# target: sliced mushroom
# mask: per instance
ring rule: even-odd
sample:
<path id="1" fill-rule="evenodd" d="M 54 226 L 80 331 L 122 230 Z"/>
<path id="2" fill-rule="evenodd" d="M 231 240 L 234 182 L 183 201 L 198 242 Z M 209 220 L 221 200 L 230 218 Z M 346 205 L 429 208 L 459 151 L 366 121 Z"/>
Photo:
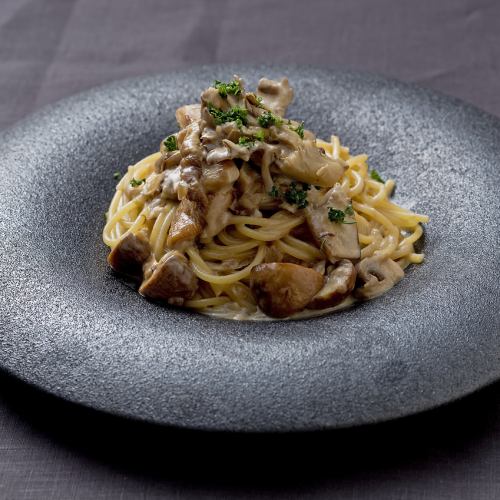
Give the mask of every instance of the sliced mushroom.
<path id="1" fill-rule="evenodd" d="M 162 172 L 167 169 L 170 169 L 178 165 L 182 158 L 181 154 L 179 150 L 174 151 L 170 151 L 162 150 L 160 158 L 156 161 L 155 166 L 155 171 L 158 173 Z"/>
<path id="2" fill-rule="evenodd" d="M 233 190 L 230 186 L 224 190 L 221 190 L 209 196 L 209 204 L 205 215 L 206 225 L 202 233 L 200 238 L 202 242 L 206 242 L 210 240 L 222 230 L 227 224 L 228 220 L 231 215 L 229 208 L 233 201 Z"/>
<path id="3" fill-rule="evenodd" d="M 357 264 L 358 278 L 365 284 L 361 287 L 356 289 L 355 294 L 358 298 L 365 299 L 371 299 L 385 293 L 404 277 L 404 273 L 400 266 L 391 259 L 375 255 L 364 259 Z"/>
<path id="4" fill-rule="evenodd" d="M 321 290 L 315 295 L 307 307 L 313 309 L 321 309 L 335 306 L 344 300 L 351 292 L 354 288 L 356 279 L 356 270 L 351 261 L 344 259 L 339 262 L 338 266 L 330 271 L 325 284 Z"/>
<path id="5" fill-rule="evenodd" d="M 192 104 L 183 106 L 177 109 L 175 114 L 178 124 L 181 129 L 186 127 L 193 122 L 197 121 L 201 119 L 201 108 L 200 104 Z"/>
<path id="6" fill-rule="evenodd" d="M 312 269 L 290 263 L 270 263 L 257 265 L 250 274 L 250 285 L 259 306 L 263 312 L 272 317 L 281 318 L 289 316 L 304 309 L 311 300 L 322 287 L 324 283 L 324 276 Z"/>
<path id="7" fill-rule="evenodd" d="M 152 272 L 148 279 L 144 280 L 139 289 L 139 293 L 152 299 L 163 300 L 181 306 L 185 299 L 189 299 L 193 297 L 196 291 L 198 284 L 198 279 L 192 270 L 186 257 L 177 251 L 173 250 L 166 253 L 157 264 L 152 266 Z"/>
<path id="8" fill-rule="evenodd" d="M 210 165 L 228 160 L 237 159 L 241 159 L 244 161 L 249 161 L 251 154 L 251 148 L 247 148 L 246 146 L 239 145 L 227 139 L 222 139 L 222 145 L 211 150 L 207 155 L 206 161 Z"/>
<path id="9" fill-rule="evenodd" d="M 290 86 L 287 78 L 283 78 L 281 81 L 277 81 L 264 78 L 259 80 L 257 93 L 262 99 L 262 103 L 270 110 L 277 115 L 284 116 L 287 108 L 293 98 L 293 90 Z"/>
<path id="10" fill-rule="evenodd" d="M 184 198 L 179 204 L 174 215 L 169 231 L 166 245 L 170 248 L 182 249 L 191 244 L 196 237 L 201 233 L 205 223 L 202 206 L 196 202 Z"/>
<path id="11" fill-rule="evenodd" d="M 340 185 L 336 184 L 324 197 L 310 203 L 306 210 L 306 218 L 310 229 L 317 243 L 332 263 L 342 259 L 349 259 L 354 260 L 359 259 L 361 254 L 360 249 L 357 226 L 354 217 L 346 214 L 344 222 L 334 222 L 329 219 L 329 208 L 345 211 L 346 207 L 350 206 L 351 201 L 344 192 Z"/>
<path id="12" fill-rule="evenodd" d="M 151 249 L 147 237 L 142 233 L 134 234 L 130 233 L 122 238 L 111 251 L 108 257 L 108 264 L 116 271 L 134 278 L 142 278 L 142 266 L 151 254 Z"/>
<path id="13" fill-rule="evenodd" d="M 289 176 L 302 182 L 325 187 L 329 187 L 335 184 L 341 177 L 345 170 L 345 163 L 341 160 L 335 160 L 323 154 L 312 140 L 303 140 L 293 152 L 284 158 L 281 167 L 282 172 Z"/>
<path id="14" fill-rule="evenodd" d="M 202 178 L 204 186 L 207 192 L 216 192 L 225 186 L 233 184 L 238 178 L 241 173 L 233 161 L 224 161 L 222 163 L 203 167 L 203 176 Z"/>

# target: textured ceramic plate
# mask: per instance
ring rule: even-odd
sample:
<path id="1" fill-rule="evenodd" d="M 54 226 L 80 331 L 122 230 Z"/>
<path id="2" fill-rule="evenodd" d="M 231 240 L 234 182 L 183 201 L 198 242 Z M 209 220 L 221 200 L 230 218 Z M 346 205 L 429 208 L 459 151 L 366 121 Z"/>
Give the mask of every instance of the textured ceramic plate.
<path id="1" fill-rule="evenodd" d="M 201 67 L 188 71 L 120 82 L 65 100 L 30 117 L 3 135 L 0 158 L 0 308 L 0 366 L 26 381 L 61 397 L 109 412 L 175 426 L 225 430 L 306 430 L 358 425 L 411 414 L 456 399 L 500 377 L 499 193 L 500 121 L 461 102 L 414 87 L 370 75 L 305 68 L 227 67 Z M 405 279 L 383 297 L 331 316 L 299 321 L 257 323 L 224 321 L 149 303 L 111 273 L 105 262 L 107 251 L 101 241 L 105 211 L 114 189 L 113 174 L 157 149 L 160 139 L 175 130 L 174 111 L 178 105 L 193 102 L 212 79 L 228 79 L 235 71 L 253 85 L 259 77 L 288 75 L 297 93 L 289 113 L 325 138 L 334 131 L 353 152 L 368 152 L 371 166 L 397 181 L 396 202 L 431 216 L 424 237 L 425 264 L 410 268 Z"/>

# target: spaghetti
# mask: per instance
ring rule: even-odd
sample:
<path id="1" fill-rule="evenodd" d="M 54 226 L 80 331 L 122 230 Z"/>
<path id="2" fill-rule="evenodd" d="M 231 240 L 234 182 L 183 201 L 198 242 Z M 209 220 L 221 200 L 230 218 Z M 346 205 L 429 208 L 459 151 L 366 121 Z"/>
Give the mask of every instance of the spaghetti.
<path id="1" fill-rule="evenodd" d="M 236 93 L 225 92 L 220 81 L 203 93 L 201 106 L 182 107 L 176 114 L 182 131 L 163 142 L 160 150 L 131 166 L 119 182 L 107 213 L 102 239 L 111 250 L 109 262 L 117 271 L 134 276 L 142 283 L 140 290 L 145 296 L 224 317 L 258 319 L 318 314 L 345 306 L 357 299 L 368 299 L 384 293 L 400 279 L 406 266 L 423 262 L 424 254 L 415 251 L 415 244 L 423 234 L 421 224 L 429 221 L 427 216 L 414 213 L 393 203 L 390 198 L 395 185 L 393 180 L 382 181 L 377 174 L 369 171 L 366 154 L 353 156 L 334 134 L 329 142 L 317 139 L 300 124 L 281 118 L 275 100 L 283 107 L 291 92 L 287 81 L 261 80 L 257 94 L 244 93 L 242 81 L 236 78 L 231 84 L 236 88 Z M 218 120 L 213 107 L 230 118 Z M 307 151 L 310 142 L 316 151 Z"/>

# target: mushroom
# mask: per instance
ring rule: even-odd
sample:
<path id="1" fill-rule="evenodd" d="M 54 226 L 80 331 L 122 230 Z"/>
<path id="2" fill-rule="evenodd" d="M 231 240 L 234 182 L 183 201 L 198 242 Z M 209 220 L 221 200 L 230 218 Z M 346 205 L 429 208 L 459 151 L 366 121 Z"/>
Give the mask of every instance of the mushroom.
<path id="1" fill-rule="evenodd" d="M 198 284 L 198 279 L 192 270 L 186 257 L 175 249 L 168 252 L 162 257 L 158 263 L 153 265 L 151 274 L 141 285 L 139 289 L 139 293 L 152 299 L 163 300 L 178 305 L 182 305 L 185 299 L 189 299 L 193 297 L 196 291 Z"/>
<path id="2" fill-rule="evenodd" d="M 344 259 L 339 262 L 338 266 L 332 269 L 329 273 L 325 284 L 321 290 L 315 295 L 307 307 L 313 309 L 321 309 L 335 306 L 344 300 L 351 292 L 355 286 L 356 276 L 356 270 L 351 261 Z"/>
<path id="3" fill-rule="evenodd" d="M 250 274 L 250 286 L 258 304 L 264 313 L 272 317 L 281 318 L 289 316 L 304 309 L 311 300 L 324 285 L 324 277 L 315 270 L 300 265 L 289 263 L 268 263 L 257 265 Z"/>
<path id="4" fill-rule="evenodd" d="M 192 104 L 183 106 L 177 109 L 175 115 L 180 128 L 182 129 L 186 127 L 193 122 L 201 120 L 201 104 Z"/>
<path id="5" fill-rule="evenodd" d="M 137 279 L 142 278 L 142 267 L 145 261 L 147 260 L 151 253 L 149 242 L 146 236 L 142 233 L 135 234 L 129 233 L 123 237 L 111 251 L 108 257 L 108 263 L 115 271 Z"/>
<path id="6" fill-rule="evenodd" d="M 168 151 L 164 149 L 163 150 L 164 146 L 162 142 L 161 149 L 161 153 L 160 158 L 156 161 L 155 166 L 155 172 L 159 173 L 165 171 L 163 170 L 174 168 L 178 165 L 182 158 L 181 154 L 179 150 L 173 151 Z"/>
<path id="7" fill-rule="evenodd" d="M 281 81 L 277 81 L 263 78 L 259 80 L 258 86 L 257 95 L 262 98 L 262 103 L 270 110 L 274 113 L 280 116 L 284 116 L 287 108 L 293 98 L 293 90 L 290 86 L 287 78 L 283 78 Z"/>
<path id="8" fill-rule="evenodd" d="M 229 208 L 233 202 L 234 195 L 233 190 L 230 185 L 224 189 L 209 195 L 209 203 L 208 208 L 205 214 L 206 225 L 200 237 L 202 242 L 208 242 L 226 226 L 231 215 Z"/>
<path id="9" fill-rule="evenodd" d="M 323 187 L 329 187 L 336 183 L 342 176 L 346 168 L 343 160 L 336 160 L 329 157 L 322 153 L 316 145 L 315 141 L 304 139 L 293 152 L 284 158 L 281 166 L 281 171 L 287 175 L 299 181 Z"/>
<path id="10" fill-rule="evenodd" d="M 167 241 L 167 245 L 170 249 L 175 247 L 179 249 L 188 245 L 202 232 L 205 222 L 202 205 L 194 201 L 187 199 L 183 199 L 179 204 L 174 215 L 169 231 Z"/>
<path id="11" fill-rule="evenodd" d="M 344 192 L 338 183 L 323 198 L 319 198 L 317 202 L 312 201 L 306 209 L 306 218 L 310 229 L 317 243 L 332 263 L 342 259 L 359 259 L 361 254 L 360 249 L 357 226 L 353 216 L 346 213 L 343 222 L 334 222 L 329 219 L 329 208 L 345 212 L 347 207 L 350 207 L 351 201 Z"/>
<path id="12" fill-rule="evenodd" d="M 237 213 L 253 214 L 257 211 L 260 204 L 265 197 L 265 191 L 262 179 L 260 175 L 246 163 L 244 163 L 239 172 L 239 177 L 235 184 L 238 194 L 237 205 L 236 209 Z"/>
<path id="13" fill-rule="evenodd" d="M 358 276 L 365 284 L 361 287 L 356 289 L 355 294 L 358 298 L 365 299 L 371 299 L 385 293 L 404 277 L 404 273 L 400 266 L 393 260 L 383 256 L 374 255 L 374 256 L 363 259 L 356 265 Z"/>

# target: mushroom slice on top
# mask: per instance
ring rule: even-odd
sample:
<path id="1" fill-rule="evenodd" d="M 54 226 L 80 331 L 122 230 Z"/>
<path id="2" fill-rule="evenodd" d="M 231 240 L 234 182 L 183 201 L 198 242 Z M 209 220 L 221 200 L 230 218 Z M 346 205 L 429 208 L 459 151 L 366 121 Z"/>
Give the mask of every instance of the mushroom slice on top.
<path id="1" fill-rule="evenodd" d="M 289 263 L 269 263 L 257 265 L 250 274 L 250 285 L 259 306 L 263 312 L 272 317 L 281 318 L 289 316 L 304 309 L 311 300 L 324 285 L 324 277 L 315 270 L 300 265 Z"/>
<path id="2" fill-rule="evenodd" d="M 180 128 L 182 129 L 184 128 L 193 122 L 201 120 L 201 104 L 192 104 L 183 106 L 177 109 L 175 115 Z"/>
<path id="3" fill-rule="evenodd" d="M 362 287 L 356 289 L 355 295 L 362 299 L 370 299 L 378 296 L 384 293 L 394 286 L 399 281 L 404 277 L 404 272 L 398 264 L 392 260 L 386 257 L 374 255 L 374 256 L 366 258 L 359 262 L 356 266 L 359 278 L 365 283 Z"/>
<path id="4" fill-rule="evenodd" d="M 356 270 L 351 261 L 344 259 L 339 262 L 338 266 L 330 271 L 325 284 L 321 290 L 315 295 L 307 307 L 313 309 L 321 309 L 335 306 L 343 301 L 351 292 L 354 288 L 356 279 Z"/>
<path id="5" fill-rule="evenodd" d="M 307 183 L 323 187 L 329 187 L 335 184 L 342 176 L 346 168 L 344 161 L 332 159 L 321 152 L 314 141 L 306 139 L 300 142 L 294 150 L 289 155 L 284 158 L 280 167 L 282 172 L 292 178 Z"/>
<path id="6" fill-rule="evenodd" d="M 139 293 L 147 297 L 154 299 L 162 300 L 181 306 L 185 299 L 192 298 L 196 291 L 198 283 L 198 279 L 192 270 L 186 257 L 176 250 L 167 252 L 158 263 L 153 265 L 152 272 L 148 278 L 144 280 L 139 289 Z"/>
<path id="7" fill-rule="evenodd" d="M 262 98 L 262 103 L 270 110 L 277 115 L 284 117 L 287 108 L 293 99 L 293 90 L 290 86 L 287 78 L 283 78 L 281 81 L 277 81 L 263 78 L 259 81 L 258 86 L 257 95 Z"/>
<path id="8" fill-rule="evenodd" d="M 357 227 L 353 216 L 346 213 L 346 208 L 350 207 L 351 201 L 344 192 L 340 185 L 336 184 L 324 197 L 315 202 L 310 203 L 306 210 L 306 218 L 310 229 L 318 244 L 331 262 L 334 263 L 342 259 L 359 259 L 361 255 Z M 329 216 L 330 209 L 341 211 L 346 214 L 343 221 L 332 221 Z"/>
<path id="9" fill-rule="evenodd" d="M 134 234 L 130 233 L 123 237 L 112 250 L 108 256 L 108 262 L 113 269 L 118 272 L 136 278 L 142 278 L 142 266 L 151 254 L 149 242 L 146 236 L 142 233 Z"/>

